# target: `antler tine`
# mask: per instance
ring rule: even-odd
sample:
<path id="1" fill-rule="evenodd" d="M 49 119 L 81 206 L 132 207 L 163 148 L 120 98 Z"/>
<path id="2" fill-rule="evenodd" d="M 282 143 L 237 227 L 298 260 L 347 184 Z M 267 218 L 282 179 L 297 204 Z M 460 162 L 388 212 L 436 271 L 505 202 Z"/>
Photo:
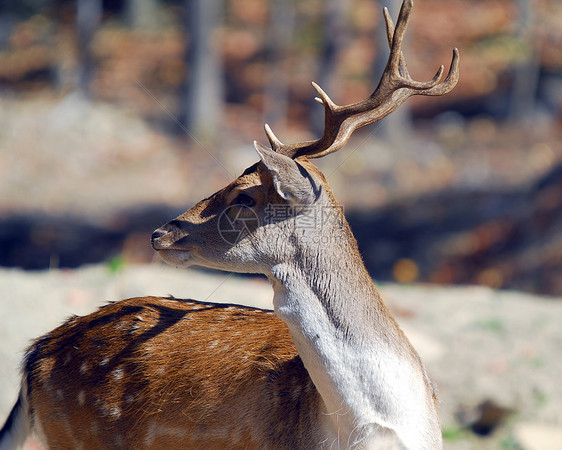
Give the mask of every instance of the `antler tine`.
<path id="1" fill-rule="evenodd" d="M 444 70 L 442 65 L 431 80 L 423 82 L 413 80 L 408 71 L 402 49 L 403 41 L 413 5 L 413 0 L 404 0 L 395 26 L 386 7 L 383 11 L 390 54 L 379 84 L 373 93 L 366 99 L 352 104 L 341 106 L 335 104 L 330 98 L 316 83 L 312 83 L 319 96 L 314 99 L 325 106 L 325 125 L 323 135 L 319 140 L 290 144 L 282 144 L 266 124 L 266 133 L 273 149 L 292 158 L 304 156 L 314 159 L 336 151 L 345 146 L 354 130 L 382 119 L 396 109 L 408 98 L 413 95 L 421 95 L 436 96 L 445 94 L 454 88 L 459 79 L 459 53 L 457 48 L 453 49 L 453 55 L 448 74 L 445 79 L 441 81 Z"/>
<path id="2" fill-rule="evenodd" d="M 313 88 L 318 92 L 319 98 L 318 97 L 314 98 L 326 107 L 330 112 L 333 112 L 336 108 L 337 110 L 337 105 L 332 101 L 328 95 L 319 85 L 314 82 L 312 82 L 312 84 Z"/>
<path id="3" fill-rule="evenodd" d="M 453 50 L 453 55 L 449 71 L 445 79 L 440 83 L 429 89 L 423 93 L 423 95 L 432 96 L 439 96 L 447 93 L 451 91 L 456 85 L 459 79 L 459 68 L 460 58 L 459 51 L 456 47 Z"/>
<path id="4" fill-rule="evenodd" d="M 385 25 L 388 45 L 392 54 L 395 27 L 387 7 L 383 7 L 383 13 L 385 21 Z M 399 60 L 398 71 L 404 76 L 410 78 L 402 51 L 400 49 L 400 56 Z"/>
<path id="5" fill-rule="evenodd" d="M 404 87 L 419 90 L 431 89 L 439 83 L 445 67 L 441 65 L 435 76 L 429 82 L 417 82 L 412 79 L 408 71 L 404 56 L 402 50 L 402 46 L 407 26 L 409 22 L 413 1 L 407 0 L 403 4 L 400 10 L 396 29 L 389 12 L 386 6 L 383 10 L 385 21 L 387 38 L 390 50 L 390 55 L 383 77 L 388 73 L 390 78 L 396 80 L 395 82 L 398 87 Z"/>
<path id="6" fill-rule="evenodd" d="M 387 7 L 383 7 L 383 14 L 385 21 L 386 32 L 388 45 L 391 50 L 392 46 L 394 34 L 394 24 Z"/>
<path id="7" fill-rule="evenodd" d="M 266 123 L 264 127 L 266 135 L 270 143 L 272 149 L 277 152 L 280 148 L 282 148 L 284 144 L 279 140 L 273 132 L 269 125 Z"/>
<path id="8" fill-rule="evenodd" d="M 395 28 L 387 8 L 383 9 L 387 32 L 387 38 L 389 42 L 390 53 L 387 65 L 387 68 L 390 68 L 393 73 L 398 73 L 401 68 L 406 69 L 405 61 L 402 51 L 402 46 L 405 34 L 410 17 L 411 10 L 413 6 L 413 0 L 405 0 L 401 7 Z M 392 30 L 392 37 L 388 38 L 389 30 Z M 407 70 L 405 74 L 409 77 Z"/>

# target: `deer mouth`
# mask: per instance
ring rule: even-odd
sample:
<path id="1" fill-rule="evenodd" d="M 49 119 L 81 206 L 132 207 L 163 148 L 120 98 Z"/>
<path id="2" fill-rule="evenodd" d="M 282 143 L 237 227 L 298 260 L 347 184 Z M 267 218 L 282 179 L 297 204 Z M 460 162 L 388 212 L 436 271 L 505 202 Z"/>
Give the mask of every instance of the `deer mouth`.
<path id="1" fill-rule="evenodd" d="M 188 267 L 197 264 L 197 260 L 195 252 L 195 249 L 189 250 L 164 249 L 162 250 L 157 250 L 159 256 L 162 260 L 168 264 L 179 267 Z"/>

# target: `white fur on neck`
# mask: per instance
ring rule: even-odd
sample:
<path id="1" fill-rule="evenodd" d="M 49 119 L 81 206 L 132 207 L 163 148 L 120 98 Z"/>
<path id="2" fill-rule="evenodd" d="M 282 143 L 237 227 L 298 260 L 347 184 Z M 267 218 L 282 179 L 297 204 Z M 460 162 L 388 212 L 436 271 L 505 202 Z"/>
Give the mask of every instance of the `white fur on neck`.
<path id="1" fill-rule="evenodd" d="M 370 337 L 363 340 L 347 339 L 329 318 L 322 301 L 305 282 L 291 275 L 287 268 L 277 267 L 276 274 L 272 281 L 275 294 L 274 299 L 275 312 L 287 324 L 302 360 L 325 404 L 326 426 L 333 439 L 340 447 L 386 448 L 433 449 L 440 448 L 440 442 L 436 442 L 435 432 L 440 434 L 436 416 L 432 421 L 432 412 L 427 410 L 426 388 L 416 367 L 387 344 L 383 338 L 373 338 L 371 333 L 365 333 Z M 354 312 L 349 310 L 349 317 L 353 317 Z M 394 436 L 395 432 L 403 446 Z M 390 444 L 389 438 L 394 441 L 395 445 Z"/>

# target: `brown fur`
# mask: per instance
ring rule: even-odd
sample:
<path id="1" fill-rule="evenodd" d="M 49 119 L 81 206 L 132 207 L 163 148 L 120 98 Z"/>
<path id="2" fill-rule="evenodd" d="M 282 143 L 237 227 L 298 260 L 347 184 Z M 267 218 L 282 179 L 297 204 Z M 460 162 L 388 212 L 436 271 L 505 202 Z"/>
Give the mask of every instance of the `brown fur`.
<path id="1" fill-rule="evenodd" d="M 30 407 L 33 419 L 45 433 L 46 443 L 52 448 L 206 448 L 311 448 L 319 444 L 315 429 L 320 399 L 297 353 L 285 324 L 270 311 L 240 306 L 207 303 L 169 298 L 144 297 L 112 303 L 85 317 L 74 317 L 48 334 L 36 340 L 28 350 L 25 360 Z"/>

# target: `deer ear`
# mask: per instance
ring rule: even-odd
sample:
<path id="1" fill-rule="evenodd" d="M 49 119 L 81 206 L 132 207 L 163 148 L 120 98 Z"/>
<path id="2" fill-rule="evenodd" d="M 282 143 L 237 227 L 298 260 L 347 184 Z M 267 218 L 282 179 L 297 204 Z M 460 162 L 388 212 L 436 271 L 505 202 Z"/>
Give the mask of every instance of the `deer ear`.
<path id="1" fill-rule="evenodd" d="M 254 140 L 255 148 L 262 162 L 268 170 L 272 177 L 275 189 L 282 198 L 294 205 L 299 204 L 309 204 L 313 202 L 317 196 L 318 189 L 311 175 L 300 165 L 291 158 L 266 147 Z"/>

